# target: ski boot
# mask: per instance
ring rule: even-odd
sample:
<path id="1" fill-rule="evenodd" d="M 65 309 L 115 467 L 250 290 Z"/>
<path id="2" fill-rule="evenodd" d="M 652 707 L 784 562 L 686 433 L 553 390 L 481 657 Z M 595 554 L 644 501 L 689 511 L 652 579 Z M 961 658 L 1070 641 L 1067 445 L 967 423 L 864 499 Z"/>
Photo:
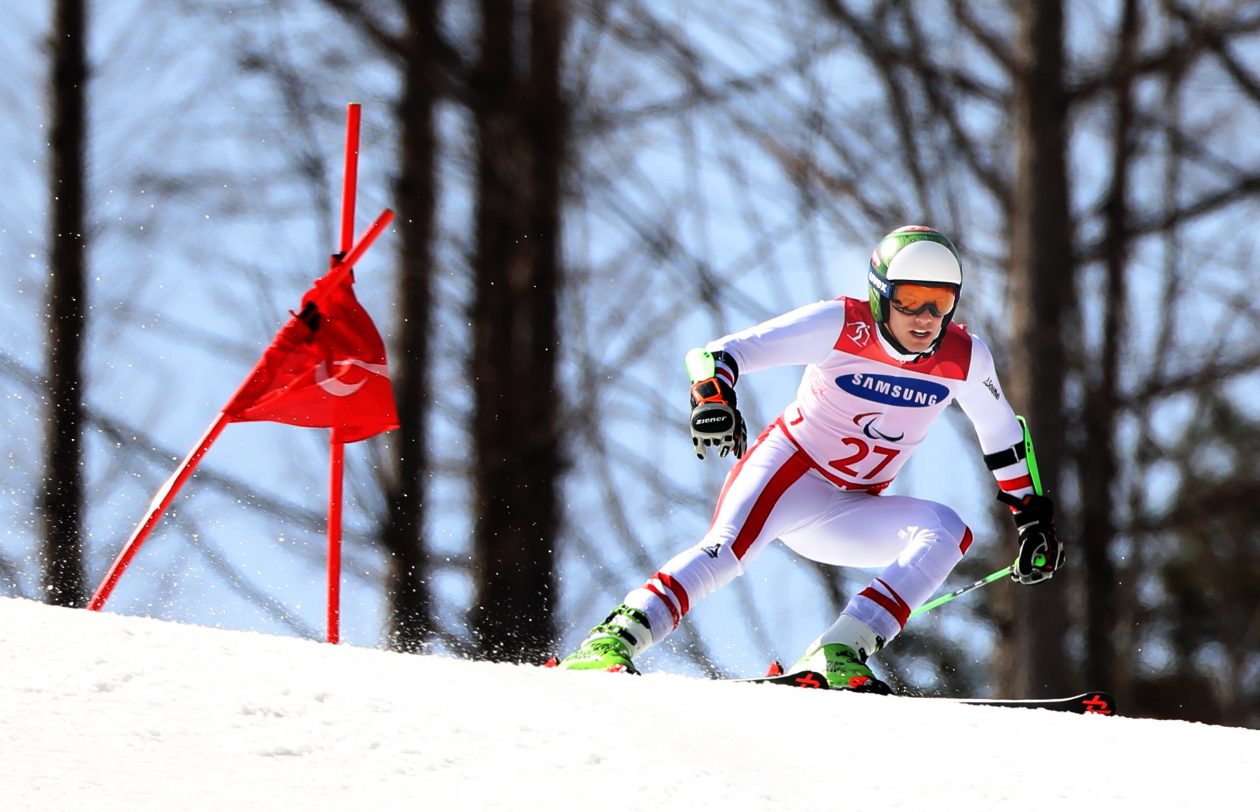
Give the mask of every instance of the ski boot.
<path id="1" fill-rule="evenodd" d="M 558 663 L 556 667 L 567 670 L 595 670 L 638 674 L 631 657 L 650 646 L 652 639 L 645 612 L 621 604 L 605 620 L 594 628 L 576 650 Z"/>
<path id="2" fill-rule="evenodd" d="M 836 689 L 878 694 L 892 694 L 891 688 L 877 677 L 855 650 L 850 646 L 840 643 L 826 643 L 814 647 L 792 666 L 789 673 L 810 670 L 824 675 L 832 689 Z"/>

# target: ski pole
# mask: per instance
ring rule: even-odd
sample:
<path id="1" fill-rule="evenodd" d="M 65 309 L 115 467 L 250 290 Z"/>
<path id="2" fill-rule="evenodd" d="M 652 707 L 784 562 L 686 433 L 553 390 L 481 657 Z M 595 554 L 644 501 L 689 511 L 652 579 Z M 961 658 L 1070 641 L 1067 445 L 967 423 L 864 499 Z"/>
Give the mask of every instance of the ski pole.
<path id="1" fill-rule="evenodd" d="M 918 616 L 968 593 L 1011 574 L 1014 565 L 1012 564 L 983 578 L 972 584 L 938 597 L 918 607 L 909 614 L 911 618 Z"/>
<path id="2" fill-rule="evenodd" d="M 910 613 L 909 617 L 916 617 L 968 593 L 1011 574 L 1014 569 L 1014 563 L 983 578 L 972 584 L 938 597 L 922 605 Z M 1038 556 L 1037 565 L 1040 566 L 1044 561 L 1044 556 Z"/>

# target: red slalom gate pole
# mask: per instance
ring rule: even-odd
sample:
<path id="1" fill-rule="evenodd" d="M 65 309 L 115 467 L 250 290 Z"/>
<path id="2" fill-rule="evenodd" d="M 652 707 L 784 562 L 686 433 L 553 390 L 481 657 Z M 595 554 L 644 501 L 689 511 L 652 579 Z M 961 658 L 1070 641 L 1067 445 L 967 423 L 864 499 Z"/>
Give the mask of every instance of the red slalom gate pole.
<path id="1" fill-rule="evenodd" d="M 326 641 L 331 644 L 338 644 L 340 637 L 340 592 L 341 570 L 341 531 L 344 443 L 333 441 L 330 447 L 330 497 L 328 513 L 327 611 Z"/>
<path id="2" fill-rule="evenodd" d="M 328 552 L 327 557 L 327 607 L 326 642 L 337 645 L 340 638 L 340 594 L 342 543 L 342 503 L 344 472 L 344 443 L 332 439 L 330 450 L 330 488 L 327 527 Z M 355 214 L 361 109 L 359 104 L 352 103 L 347 106 L 347 118 L 340 235 L 337 258 L 344 260 L 352 249 Z"/>
<path id="3" fill-rule="evenodd" d="M 339 250 L 343 255 L 350 251 L 353 242 L 357 184 L 357 174 L 361 109 L 360 104 L 349 104 L 347 110 L 347 125 L 344 174 L 343 181 L 342 212 Z"/>
<path id="4" fill-rule="evenodd" d="M 138 525 L 107 573 L 90 600 L 87 609 L 97 612 L 103 608 L 120 578 L 169 505 L 222 431 L 231 420 L 222 411 L 204 434 L 201 440 L 185 459 L 178 470 L 155 495 L 144 520 Z"/>

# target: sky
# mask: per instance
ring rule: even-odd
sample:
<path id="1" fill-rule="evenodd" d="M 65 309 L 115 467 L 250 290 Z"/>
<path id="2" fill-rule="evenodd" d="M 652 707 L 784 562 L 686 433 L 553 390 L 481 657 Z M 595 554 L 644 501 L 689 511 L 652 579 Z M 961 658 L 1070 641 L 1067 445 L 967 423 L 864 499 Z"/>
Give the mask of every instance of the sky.
<path id="1" fill-rule="evenodd" d="M 867 696 L 715 682 L 660 672 L 638 677 L 420 656 L 50 606 L 18 598 L 0 598 L 0 783 L 7 810 L 28 810 L 373 809 L 558 810 L 647 806 L 654 809 L 784 808 L 1123 810 L 1231 808 L 1254 793 L 1254 767 L 1260 760 L 1260 731 L 1182 722 L 965 706 L 939 699 Z"/>

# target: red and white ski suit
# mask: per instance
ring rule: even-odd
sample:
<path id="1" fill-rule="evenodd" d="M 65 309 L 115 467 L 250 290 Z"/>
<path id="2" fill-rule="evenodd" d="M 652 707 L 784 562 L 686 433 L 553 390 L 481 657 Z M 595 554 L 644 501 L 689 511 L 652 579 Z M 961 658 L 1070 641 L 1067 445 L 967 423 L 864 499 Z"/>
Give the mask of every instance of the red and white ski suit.
<path id="1" fill-rule="evenodd" d="M 1022 442 L 1023 431 L 1001 390 L 988 346 L 961 326 L 950 324 L 936 352 L 924 358 L 900 355 L 880 335 L 867 301 L 846 298 L 809 305 L 707 344 L 707 351 L 723 350 L 735 359 L 741 375 L 780 365 L 806 365 L 795 400 L 767 427 L 729 473 L 717 502 L 711 526 L 695 546 L 675 556 L 626 598 L 626 604 L 647 612 L 654 644 L 664 638 L 697 601 L 734 579 L 776 537 L 802 556 L 828 564 L 882 569 L 881 573 L 844 608 L 843 613 L 861 621 L 887 643 L 903 628 L 911 611 L 935 593 L 972 543 L 972 533 L 952 509 L 940 504 L 903 495 L 881 495 L 950 402 L 957 401 L 974 425 L 984 454 L 998 452 Z M 1022 459 L 993 472 L 1001 488 L 1019 497 L 1032 491 L 1027 462 Z"/>

